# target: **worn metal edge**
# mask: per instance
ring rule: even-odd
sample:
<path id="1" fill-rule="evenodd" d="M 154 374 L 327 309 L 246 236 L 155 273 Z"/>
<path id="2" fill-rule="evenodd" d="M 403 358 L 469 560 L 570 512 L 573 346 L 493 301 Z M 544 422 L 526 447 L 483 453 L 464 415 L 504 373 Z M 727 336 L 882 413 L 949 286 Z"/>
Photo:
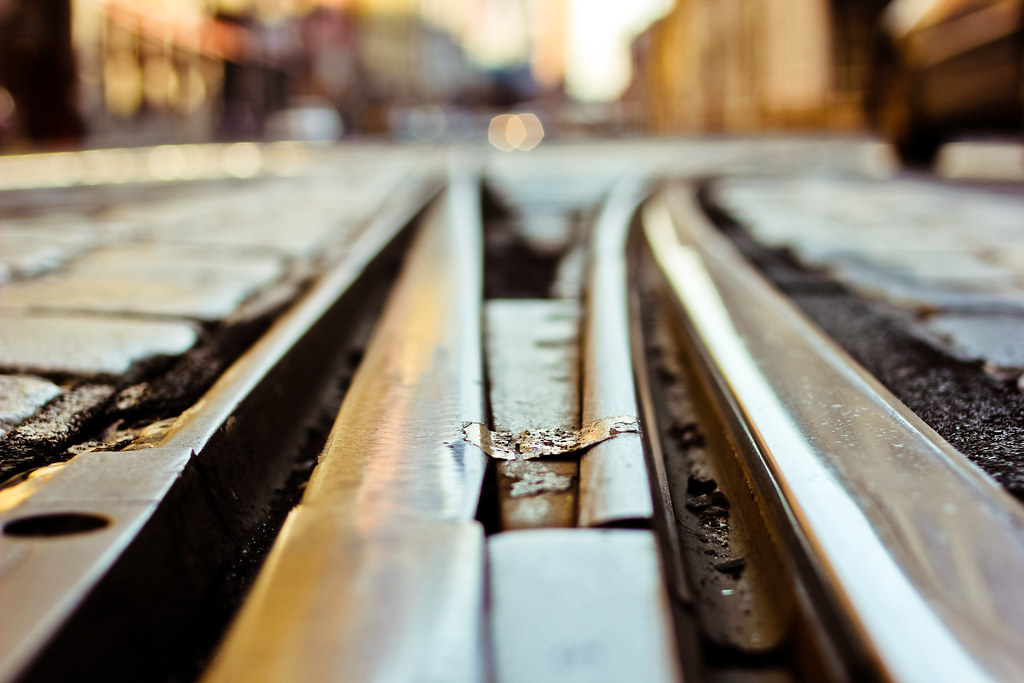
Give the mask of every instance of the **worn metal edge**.
<path id="1" fill-rule="evenodd" d="M 644 222 L 650 244 L 676 294 L 722 412 L 729 416 L 754 485 L 796 569 L 803 577 L 804 599 L 819 600 L 818 615 L 832 632 L 834 653 L 842 657 L 847 679 L 869 674 L 900 680 L 932 680 L 937 676 L 979 681 L 1019 676 L 1022 664 L 1013 652 L 993 650 L 985 637 L 956 622 L 964 613 L 945 604 L 952 595 L 937 590 L 934 581 L 914 584 L 911 574 L 927 577 L 931 568 L 919 565 L 927 549 L 907 538 L 895 540 L 916 522 L 905 512 L 896 521 L 879 518 L 886 508 L 877 494 L 851 489 L 835 466 L 807 451 L 789 415 L 780 415 L 781 428 L 793 437 L 772 443 L 753 414 L 780 401 L 768 398 L 772 391 L 742 348 L 712 276 L 703 268 L 703 258 L 717 259 L 721 269 L 741 274 L 750 291 L 765 291 L 758 304 L 772 306 L 779 325 L 785 325 L 804 338 L 808 350 L 840 375 L 852 390 L 892 412 L 895 426 L 909 433 L 935 457 L 914 463 L 976 502 L 960 511 L 975 516 L 985 528 L 994 521 L 1002 530 L 1004 546 L 1018 553 L 1024 540 L 1024 513 L 1015 501 L 947 444 L 779 295 L 706 222 L 693 200 L 692 188 L 681 184 L 669 195 L 671 214 L 663 196 L 645 212 Z M 743 381 L 718 365 L 724 355 L 748 369 L 747 377 L 758 377 L 754 400 L 742 396 Z M 793 459 L 793 450 L 811 471 L 795 475 L 779 461 Z M 826 525 L 840 517 L 843 521 L 842 540 L 823 532 Z M 693 246 L 682 247 L 675 230 L 689 231 Z M 983 608 L 967 620 L 974 625 L 987 620 Z M 665 254 L 681 247 L 688 254 L 674 261 Z M 701 307 L 705 308 L 704 321 L 693 321 Z M 678 274 L 689 269 L 685 287 Z M 708 327 L 716 317 L 725 327 Z M 969 595 L 976 586 L 965 584 L 962 588 Z M 999 572 L 1021 573 L 1003 566 Z"/>
<path id="2" fill-rule="evenodd" d="M 163 440 L 151 448 L 104 454 L 109 465 L 100 470 L 91 466 L 101 455 L 91 452 L 77 456 L 22 503 L 0 515 L 0 525 L 31 516 L 55 511 L 101 515 L 114 523 L 100 532 L 45 539 L 18 539 L 0 534 L 0 541 L 8 550 L 0 555 L 0 585 L 29 557 L 33 566 L 63 566 L 65 586 L 53 583 L 37 587 L 46 606 L 37 609 L 33 623 L 21 629 L 9 618 L 1 632 L 15 641 L 0 650 L 0 681 L 49 677 L 52 670 L 75 671 L 77 655 L 98 666 L 104 649 L 87 646 L 76 634 L 95 628 L 89 621 L 108 622 L 110 609 L 95 596 L 120 597 L 117 583 L 124 584 L 132 596 L 189 602 L 188 585 L 203 584 L 197 565 L 212 569 L 225 559 L 216 544 L 237 544 L 261 516 L 263 507 L 290 466 L 279 438 L 253 439 L 250 432 L 267 434 L 278 428 L 290 435 L 284 420 L 267 419 L 266 411 L 286 406 L 282 414 L 298 415 L 309 401 L 280 402 L 280 392 L 305 392 L 328 374 L 317 371 L 323 359 L 317 350 L 329 354 L 341 346 L 338 338 L 318 339 L 340 325 L 344 333 L 346 316 L 358 312 L 366 295 L 364 280 L 384 278 L 385 253 L 397 251 L 400 235 L 441 187 L 437 179 L 415 182 L 372 221 L 355 242 L 215 384 L 194 406 L 185 412 Z M 110 671 L 95 672 L 111 679 L 132 678 L 131 663 L 109 660 Z M 142 575 L 158 564 L 158 558 L 164 562 L 150 583 Z M 156 575 L 176 584 L 180 590 L 163 590 Z M 125 504 L 136 506 L 127 521 L 117 509 Z M 180 577 L 168 569 L 186 564 Z M 184 558 L 181 545 L 192 548 L 192 554 Z M 165 621 L 153 611 L 148 621 Z M 40 657 L 48 648 L 60 655 Z M 118 647 L 107 638 L 107 649 Z M 178 545 L 168 539 L 191 542 Z M 86 639 L 92 646 L 101 641 Z"/>
<path id="3" fill-rule="evenodd" d="M 794 512 L 789 508 L 779 487 L 761 461 L 761 454 L 724 380 L 717 371 L 707 349 L 702 343 L 665 270 L 657 261 L 657 244 L 644 235 L 652 261 L 659 269 L 659 276 L 663 279 L 667 297 L 674 297 L 680 326 L 688 338 L 680 342 L 688 343 L 696 381 L 713 404 L 712 410 L 721 420 L 724 430 L 735 446 L 741 477 L 745 477 L 779 548 L 779 553 L 790 576 L 796 597 L 810 625 L 808 635 L 813 641 L 813 648 L 820 652 L 820 664 L 824 670 L 815 673 L 825 680 L 849 682 L 877 679 L 880 666 L 864 642 L 863 635 L 842 609 L 834 609 L 836 605 L 845 606 L 841 596 L 832 589 L 813 551 L 806 550 L 811 545 Z M 662 197 L 657 196 L 651 199 L 652 204 Z"/>
<path id="4" fill-rule="evenodd" d="M 650 189 L 646 179 L 626 177 L 614 186 L 595 224 L 591 245 L 591 261 L 588 274 L 582 340 L 582 425 L 608 417 L 637 418 L 638 412 L 631 357 L 626 250 L 628 237 L 636 210 Z M 650 482 L 641 436 L 624 434 L 615 439 L 596 445 L 581 457 L 578 526 L 634 525 L 648 526 L 654 513 Z"/>

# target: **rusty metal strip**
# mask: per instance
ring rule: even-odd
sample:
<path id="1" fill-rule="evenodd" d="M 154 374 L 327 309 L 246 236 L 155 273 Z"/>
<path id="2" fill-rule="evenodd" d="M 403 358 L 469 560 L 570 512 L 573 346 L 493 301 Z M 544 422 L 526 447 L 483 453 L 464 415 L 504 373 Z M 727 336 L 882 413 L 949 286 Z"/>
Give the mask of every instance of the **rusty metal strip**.
<path id="1" fill-rule="evenodd" d="M 509 461 L 523 461 L 549 456 L 559 456 L 580 452 L 622 434 L 639 434 L 639 425 L 636 417 L 625 416 L 597 419 L 577 430 L 558 427 L 527 429 L 517 434 L 507 430 L 490 430 L 482 423 L 470 423 L 464 426 L 463 433 L 465 441 L 481 448 L 489 457 Z"/>
<path id="2" fill-rule="evenodd" d="M 514 431 L 543 427 L 578 428 L 580 415 L 579 348 L 580 306 L 576 299 L 491 299 L 485 305 L 487 363 L 491 421 L 495 429 Z M 573 527 L 576 523 L 579 457 L 571 456 L 544 460 L 502 461 L 496 464 L 496 493 L 498 518 L 501 530 L 562 527 Z"/>

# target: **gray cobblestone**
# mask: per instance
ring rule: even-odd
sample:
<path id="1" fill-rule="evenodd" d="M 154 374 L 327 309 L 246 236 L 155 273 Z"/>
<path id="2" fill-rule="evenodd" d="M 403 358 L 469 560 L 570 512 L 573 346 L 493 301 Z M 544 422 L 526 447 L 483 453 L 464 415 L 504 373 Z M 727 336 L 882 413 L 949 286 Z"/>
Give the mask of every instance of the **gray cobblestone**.
<path id="1" fill-rule="evenodd" d="M 40 408 L 48 402 L 62 393 L 60 387 L 50 381 L 37 377 L 25 375 L 0 375 L 0 438 L 4 435 L 9 429 L 32 415 Z"/>
<path id="2" fill-rule="evenodd" d="M 761 242 L 769 246 L 787 246 L 810 265 L 827 265 L 854 255 L 932 282 L 990 281 L 1012 291 L 1024 281 L 1024 259 L 1016 258 L 1024 247 L 1024 198 L 900 180 L 879 181 L 824 179 L 780 180 L 727 180 L 716 187 L 716 200 L 736 215 Z"/>
<path id="3" fill-rule="evenodd" d="M 864 255 L 851 252 L 844 252 L 810 265 L 824 267 L 840 281 L 865 296 L 908 308 L 925 311 L 977 309 L 987 311 L 1024 313 L 1024 293 L 1013 289 L 983 286 L 983 282 L 976 281 L 958 284 L 971 285 L 958 287 L 956 282 L 949 281 L 940 286 L 936 283 L 923 281 L 900 269 L 896 269 L 871 260 Z"/>
<path id="4" fill-rule="evenodd" d="M 3 324 L 0 328 L 0 367 L 8 371 L 51 373 L 65 373 L 77 375 L 115 375 L 127 372 L 133 363 L 159 355 L 178 355 L 192 347 L 198 338 L 194 324 L 182 321 L 133 320 L 81 314 L 50 314 L 3 311 Z"/>
<path id="5" fill-rule="evenodd" d="M 275 256 L 245 254 L 199 245 L 134 245 L 125 247 L 111 247 L 98 250 L 59 273 L 27 281 L 13 282 L 0 289 L 0 308 L 16 309 L 105 312 L 113 313 L 150 314 L 216 320 L 230 313 L 249 295 L 279 278 L 283 272 L 283 262 Z"/>
<path id="6" fill-rule="evenodd" d="M 232 324 L 255 304 L 257 309 L 295 292 L 303 278 L 315 272 L 320 256 L 348 245 L 419 160 L 404 153 L 400 159 L 371 152 L 338 155 L 331 165 L 301 177 L 193 183 L 187 188 L 174 184 L 131 188 L 106 185 L 4 197 L 15 203 L 0 227 L 0 371 L 38 373 L 49 376 L 71 375 L 104 382 L 133 369 L 146 370 L 149 359 L 183 354 L 198 342 L 198 322 Z M 0 411 L 0 431 L 28 418 L 41 407 L 9 387 L 0 387 L 15 402 L 9 417 Z"/>
<path id="7" fill-rule="evenodd" d="M 1014 369 L 1019 372 L 1024 372 L 1024 315 L 988 314 L 939 314 L 930 317 L 926 322 L 926 327 L 935 334 L 946 339 L 951 346 L 960 353 L 969 357 L 983 359 L 1000 368 Z"/>
<path id="8" fill-rule="evenodd" d="M 981 359 L 1000 367 L 1024 367 L 1024 285 L 1024 198 L 1020 196 L 916 180 L 892 179 L 884 182 L 860 179 L 730 179 L 716 185 L 714 199 L 742 221 L 759 241 L 768 246 L 789 248 L 804 265 L 830 270 L 835 277 L 863 295 L 934 315 L 925 323 L 928 331 L 944 340 L 956 353 Z"/>
<path id="9" fill-rule="evenodd" d="M 338 179 L 328 183 L 316 180 L 284 181 L 244 191 L 204 197 L 186 204 L 178 200 L 143 206 L 132 206 L 115 210 L 105 217 L 103 229 L 121 239 L 213 245 L 229 248 L 260 249 L 292 256 L 310 257 L 326 244 L 347 239 L 384 199 L 390 184 L 381 182 L 380 178 L 351 179 L 340 186 Z"/>
<path id="10" fill-rule="evenodd" d="M 50 230 L 16 226 L 3 226 L 0 230 L 0 282 L 4 282 L 14 277 L 28 277 L 56 268 L 64 262 L 92 244 L 90 235 L 72 231 Z"/>
<path id="11" fill-rule="evenodd" d="M 870 247 L 862 249 L 858 252 L 863 258 L 885 268 L 899 271 L 918 281 L 958 290 L 1002 292 L 1012 295 L 1016 292 L 1021 275 L 1005 265 L 992 262 L 977 252 L 918 249 L 914 250 L 894 249 L 887 245 L 882 248 Z"/>
<path id="12" fill-rule="evenodd" d="M 1014 270 L 1018 272 L 1024 270 L 1024 243 L 1016 244 L 1011 243 L 1002 245 L 998 248 L 984 252 L 984 256 L 991 262 Z M 1024 233 L 1024 222 L 1018 228 L 1018 233 Z"/>

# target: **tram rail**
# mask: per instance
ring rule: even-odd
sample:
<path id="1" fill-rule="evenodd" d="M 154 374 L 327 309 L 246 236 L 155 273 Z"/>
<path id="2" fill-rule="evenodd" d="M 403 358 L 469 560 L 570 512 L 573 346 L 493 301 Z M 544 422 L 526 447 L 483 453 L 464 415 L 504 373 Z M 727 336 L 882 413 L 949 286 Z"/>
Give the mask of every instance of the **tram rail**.
<path id="1" fill-rule="evenodd" d="M 598 467 L 601 476 L 587 476 L 587 459 L 601 454 L 597 446 L 582 455 L 578 526 L 551 528 L 562 516 L 536 515 L 540 523 L 530 528 L 485 530 L 475 516 L 484 479 L 487 445 L 497 438 L 487 425 L 482 348 L 482 269 L 480 188 L 467 177 L 455 177 L 446 200 L 447 212 L 437 211 L 426 218 L 300 505 L 292 512 L 250 596 L 204 681 L 313 680 L 531 681 L 560 679 L 674 681 L 678 667 L 666 594 L 653 533 L 647 529 L 596 529 L 600 525 L 647 525 L 652 509 L 639 435 L 625 432 L 600 444 L 625 443 L 625 450 L 603 451 L 618 461 Z M 583 417 L 593 410 L 595 377 L 618 372 L 619 413 L 636 413 L 627 354 L 583 374 Z M 623 254 L 628 223 L 639 198 L 634 190 L 614 193 L 599 228 Z M 552 472 L 512 455 L 532 496 L 563 488 L 571 470 Z M 625 316 L 625 282 L 596 273 L 597 277 Z M 463 436 L 466 425 L 475 426 L 489 437 L 479 441 Z M 502 418 L 515 423 L 527 418 L 506 413 Z"/>
<path id="2" fill-rule="evenodd" d="M 122 452 L 88 451 L 4 491 L 8 504 L 0 513 L 0 600 L 5 618 L 0 633 L 0 680 L 59 680 L 92 676 L 99 680 L 140 680 L 166 672 L 182 654 L 182 636 L 216 597 L 210 594 L 216 575 L 261 524 L 276 489 L 285 482 L 304 438 L 345 369 L 346 357 L 368 320 L 377 291 L 386 287 L 409 234 L 404 230 L 438 189 L 436 183 L 414 183 L 394 201 L 253 347 L 240 357 L 201 399 L 170 426 L 157 429 Z"/>
<path id="3" fill-rule="evenodd" d="M 828 677 L 840 680 L 1018 680 L 1024 673 L 1019 647 L 1024 606 L 1014 585 L 1024 567 L 1024 515 L 1018 502 L 950 446 L 814 326 L 748 264 L 724 236 L 716 232 L 699 209 L 693 186 L 678 184 L 658 194 L 642 211 L 644 246 L 677 324 L 681 326 L 696 375 L 729 433 L 737 460 L 722 465 L 740 469 L 775 539 L 805 615 L 809 618 Z"/>
<path id="4" fill-rule="evenodd" d="M 316 416 L 332 415 L 331 434 L 304 457 L 320 457 L 250 590 L 211 662 L 192 672 L 204 681 L 361 680 L 381 681 L 702 680 L 730 671 L 771 675 L 784 680 L 1015 680 L 1023 677 L 1024 596 L 1015 585 L 1024 568 L 1024 514 L 1019 503 L 954 450 L 786 301 L 706 219 L 691 184 L 674 182 L 653 193 L 647 180 L 626 178 L 612 189 L 579 245 L 590 255 L 580 294 L 523 300 L 484 295 L 486 214 L 481 175 L 455 164 L 446 184 L 419 184 L 389 206 L 362 236 L 202 398 L 176 421 L 119 452 L 87 452 L 6 490 L 22 497 L 0 511 L 1 680 L 139 680 L 177 672 L 178 638 L 217 587 L 213 577 L 264 520 L 270 500 L 288 476 Z M 352 341 L 370 338 L 340 407 L 331 403 Z M 704 449 L 689 477 L 677 441 Z M 686 395 L 693 413 L 674 418 L 665 404 Z M 513 394 L 533 389 L 556 395 L 558 405 Z M 671 355 L 681 371 L 658 365 Z"/>

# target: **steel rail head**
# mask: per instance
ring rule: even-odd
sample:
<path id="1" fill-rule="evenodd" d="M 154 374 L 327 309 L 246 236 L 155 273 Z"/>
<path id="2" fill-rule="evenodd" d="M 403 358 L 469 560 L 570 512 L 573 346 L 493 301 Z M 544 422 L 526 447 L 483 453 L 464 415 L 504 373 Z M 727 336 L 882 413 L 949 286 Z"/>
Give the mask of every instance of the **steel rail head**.
<path id="1" fill-rule="evenodd" d="M 1024 678 L 1024 593 L 1018 587 L 1024 571 L 1024 513 L 1018 503 L 959 454 L 820 332 L 761 277 L 701 215 L 691 187 L 681 184 L 649 204 L 642 213 L 647 242 L 677 301 L 722 411 L 732 421 L 748 473 L 789 554 L 812 575 L 805 577 L 840 625 L 838 635 L 855 642 L 853 667 L 865 667 L 881 677 L 905 681 L 962 680 L 1016 680 Z"/>
<path id="2" fill-rule="evenodd" d="M 482 346 L 482 237 L 479 184 L 472 175 L 455 175 L 445 195 L 425 216 L 300 504 L 292 511 L 253 590 L 207 676 L 207 681 L 352 680 L 482 680 L 486 670 L 483 609 L 485 555 L 482 526 L 474 520 L 485 467 L 485 454 L 461 439 L 463 424 L 484 420 Z"/>
<path id="3" fill-rule="evenodd" d="M 472 519 L 476 511 L 485 462 L 483 455 L 461 440 L 463 424 L 484 419 L 482 335 L 482 236 L 478 184 L 472 176 L 456 175 L 442 201 L 431 209 L 410 249 L 403 269 L 303 498 L 303 504 L 348 504 L 355 485 L 364 497 L 371 491 L 388 513 L 412 517 Z M 373 481 L 378 473 L 402 477 L 378 488 Z M 358 508 L 374 515 L 381 513 L 361 497 Z M 435 459 L 426 457 L 429 450 L 439 453 Z"/>
<path id="4" fill-rule="evenodd" d="M 113 611 L 98 597 L 158 601 L 168 609 L 150 609 L 140 619 L 160 620 L 173 629 L 176 618 L 201 598 L 199 566 L 212 570 L 240 537 L 246 537 L 292 465 L 283 454 L 301 434 L 320 385 L 331 380 L 324 361 L 334 356 L 356 313 L 364 307 L 368 276 L 378 277 L 380 256 L 438 190 L 437 182 L 415 181 L 367 226 L 360 237 L 211 389 L 152 447 L 116 452 L 89 452 L 76 456 L 19 503 L 0 512 L 0 601 L 4 614 L 0 637 L 0 681 L 14 680 L 45 659 L 44 665 L 75 667 L 76 655 L 100 660 L 103 655 L 95 639 L 76 637 L 73 632 L 98 632 L 96 624 Z M 61 650 L 53 657 L 39 657 L 54 641 Z M 106 635 L 103 646 L 116 647 Z M 281 402 L 281 395 L 299 398 Z"/>
<path id="5" fill-rule="evenodd" d="M 633 218 L 640 203 L 649 190 L 649 183 L 642 179 L 626 177 L 615 185 L 595 224 L 591 245 L 592 259 L 587 283 L 583 349 L 583 374 L 582 421 L 584 425 L 607 418 L 637 418 L 637 401 L 632 370 L 626 263 L 626 244 Z M 594 446 L 581 459 L 580 476 L 579 525 L 584 526 L 648 523 L 653 513 L 650 480 L 645 462 L 640 434 L 621 434 L 615 438 Z"/>

